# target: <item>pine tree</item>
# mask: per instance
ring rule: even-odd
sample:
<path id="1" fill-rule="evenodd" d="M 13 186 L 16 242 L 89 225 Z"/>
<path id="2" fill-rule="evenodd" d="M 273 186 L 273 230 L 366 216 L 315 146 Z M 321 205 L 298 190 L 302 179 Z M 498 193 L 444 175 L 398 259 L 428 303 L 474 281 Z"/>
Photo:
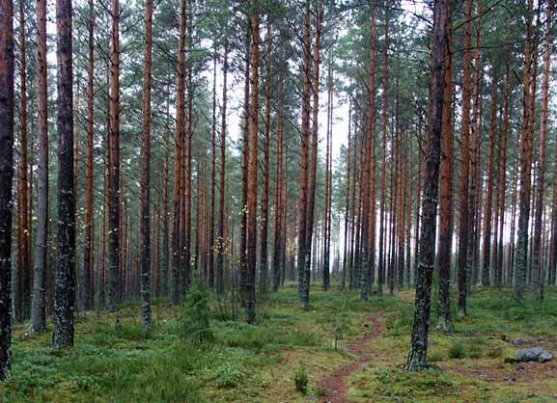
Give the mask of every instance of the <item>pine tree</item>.
<path id="1" fill-rule="evenodd" d="M 57 65 L 58 69 L 57 86 L 58 168 L 58 203 L 57 236 L 57 262 L 55 278 L 54 317 L 54 332 L 52 341 L 54 348 L 60 348 L 73 346 L 74 340 L 75 275 L 75 198 L 73 162 L 74 158 L 73 138 L 74 134 L 73 121 L 73 95 L 72 48 L 72 5 L 71 0 L 57 0 L 56 7 L 57 42 Z"/>
<path id="2" fill-rule="evenodd" d="M 0 0 L 0 51 L 0 294 L 3 296 L 0 301 L 0 380 L 4 380 L 10 375 L 11 359 L 11 328 L 12 324 L 11 275 L 12 214 L 13 210 L 12 197 L 13 164 L 14 160 L 13 152 L 14 136 L 14 63 L 13 4 L 12 0 Z"/>
<path id="3" fill-rule="evenodd" d="M 430 127 L 428 135 L 428 147 L 426 173 L 424 185 L 424 197 L 422 203 L 421 233 L 420 237 L 419 264 L 417 273 L 414 318 L 411 345 L 406 364 L 406 369 L 412 371 L 428 368 L 427 355 L 431 286 L 435 252 L 434 247 L 435 242 L 439 169 L 440 157 L 440 142 L 442 130 L 444 59 L 448 30 L 449 8 L 447 0 L 435 0 L 434 5 L 434 17 L 432 41 L 432 66 L 431 70 L 432 74 L 430 87 L 431 109 Z"/>

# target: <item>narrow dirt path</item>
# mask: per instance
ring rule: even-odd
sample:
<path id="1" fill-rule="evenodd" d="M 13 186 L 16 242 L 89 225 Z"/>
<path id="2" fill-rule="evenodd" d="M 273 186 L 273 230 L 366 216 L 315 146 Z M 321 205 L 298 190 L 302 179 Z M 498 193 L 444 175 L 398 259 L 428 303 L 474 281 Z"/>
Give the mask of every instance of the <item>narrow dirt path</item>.
<path id="1" fill-rule="evenodd" d="M 347 349 L 357 357 L 356 360 L 340 368 L 327 377 L 318 382 L 318 387 L 322 388 L 327 394 L 320 399 L 320 402 L 331 403 L 346 403 L 350 402 L 347 396 L 348 388 L 346 384 L 347 378 L 360 369 L 367 363 L 371 361 L 371 355 L 369 351 L 369 342 L 380 335 L 384 329 L 384 325 L 380 320 L 384 312 L 376 312 L 366 316 L 365 322 L 368 326 L 365 333 L 358 337 L 350 341 L 347 345 Z"/>

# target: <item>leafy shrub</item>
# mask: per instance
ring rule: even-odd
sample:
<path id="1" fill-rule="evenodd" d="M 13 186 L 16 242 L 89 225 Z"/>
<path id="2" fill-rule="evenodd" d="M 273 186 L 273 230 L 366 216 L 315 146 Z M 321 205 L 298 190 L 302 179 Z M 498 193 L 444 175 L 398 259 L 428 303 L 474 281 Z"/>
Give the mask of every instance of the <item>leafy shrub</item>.
<path id="1" fill-rule="evenodd" d="M 306 368 L 305 367 L 301 367 L 301 368 L 297 370 L 295 374 L 294 379 L 296 390 L 305 395 L 307 393 L 307 389 L 309 380 Z"/>

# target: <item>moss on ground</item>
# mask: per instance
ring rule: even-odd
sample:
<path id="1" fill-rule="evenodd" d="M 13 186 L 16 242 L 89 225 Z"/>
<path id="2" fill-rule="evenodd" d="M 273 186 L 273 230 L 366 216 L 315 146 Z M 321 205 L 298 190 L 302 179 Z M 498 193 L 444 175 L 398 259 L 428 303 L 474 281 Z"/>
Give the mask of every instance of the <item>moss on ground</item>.
<path id="1" fill-rule="evenodd" d="M 51 350 L 50 335 L 27 335 L 26 324 L 17 325 L 14 331 L 12 378 L 0 385 L 0 401 L 15 402 L 67 401 L 110 402 L 277 402 L 315 401 L 325 392 L 316 385 L 326 376 L 356 359 L 346 348 L 347 342 L 362 333 L 365 316 L 371 312 L 383 311 L 384 333 L 369 343 L 370 360 L 346 380 L 353 401 L 530 401 L 535 402 L 554 401 L 557 394 L 557 365 L 553 362 L 520 367 L 503 361 L 517 350 L 508 341 L 514 338 L 532 339 L 553 353 L 557 352 L 557 290 L 549 289 L 543 302 L 513 303 L 511 290 L 479 289 L 470 300 L 469 316 L 455 321 L 455 332 L 449 335 L 432 329 L 429 359 L 441 369 L 408 374 L 403 368 L 412 322 L 412 293 L 405 291 L 396 296 L 373 296 L 368 302 L 360 303 L 357 291 L 312 291 L 311 309 L 305 310 L 298 305 L 295 286 L 289 286 L 277 293 L 266 297 L 255 325 L 246 325 L 240 320 L 223 320 L 216 302 L 212 302 L 210 328 L 215 339 L 198 347 L 189 345 L 181 319 L 183 307 L 168 307 L 163 299 L 153 307 L 154 327 L 147 332 L 140 327 L 138 305 L 127 303 L 120 308 L 118 326 L 114 316 L 97 312 L 80 313 L 77 321 L 75 349 Z M 296 390 L 294 377 L 304 367 L 309 377 L 308 395 L 304 396 Z M 339 348 L 335 350 L 335 338 Z"/>

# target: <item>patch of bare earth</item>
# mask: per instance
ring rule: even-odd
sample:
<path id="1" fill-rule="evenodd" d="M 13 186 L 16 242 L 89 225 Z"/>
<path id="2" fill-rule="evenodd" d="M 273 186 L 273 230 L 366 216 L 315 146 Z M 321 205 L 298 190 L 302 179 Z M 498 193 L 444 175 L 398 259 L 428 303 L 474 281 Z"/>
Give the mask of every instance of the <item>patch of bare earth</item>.
<path id="1" fill-rule="evenodd" d="M 385 326 L 380 320 L 384 312 L 376 312 L 366 316 L 364 333 L 347 344 L 347 349 L 356 356 L 356 360 L 340 368 L 325 378 L 318 382 L 317 386 L 325 392 L 325 395 L 321 397 L 320 401 L 328 403 L 347 403 L 351 401 L 347 396 L 348 387 L 347 386 L 347 379 L 366 364 L 371 361 L 372 354 L 369 350 L 369 343 L 383 332 Z"/>
<path id="2" fill-rule="evenodd" d="M 546 363 L 535 362 L 503 363 L 503 358 L 478 360 L 471 364 L 464 365 L 457 363 L 443 364 L 439 365 L 445 370 L 482 380 L 490 382 L 499 382 L 511 385 L 531 385 L 537 382 L 557 378 L 557 337 L 553 336 L 550 337 L 533 339 L 521 346 L 517 347 L 517 349 L 536 346 L 540 346 L 553 354 L 554 359 Z"/>

